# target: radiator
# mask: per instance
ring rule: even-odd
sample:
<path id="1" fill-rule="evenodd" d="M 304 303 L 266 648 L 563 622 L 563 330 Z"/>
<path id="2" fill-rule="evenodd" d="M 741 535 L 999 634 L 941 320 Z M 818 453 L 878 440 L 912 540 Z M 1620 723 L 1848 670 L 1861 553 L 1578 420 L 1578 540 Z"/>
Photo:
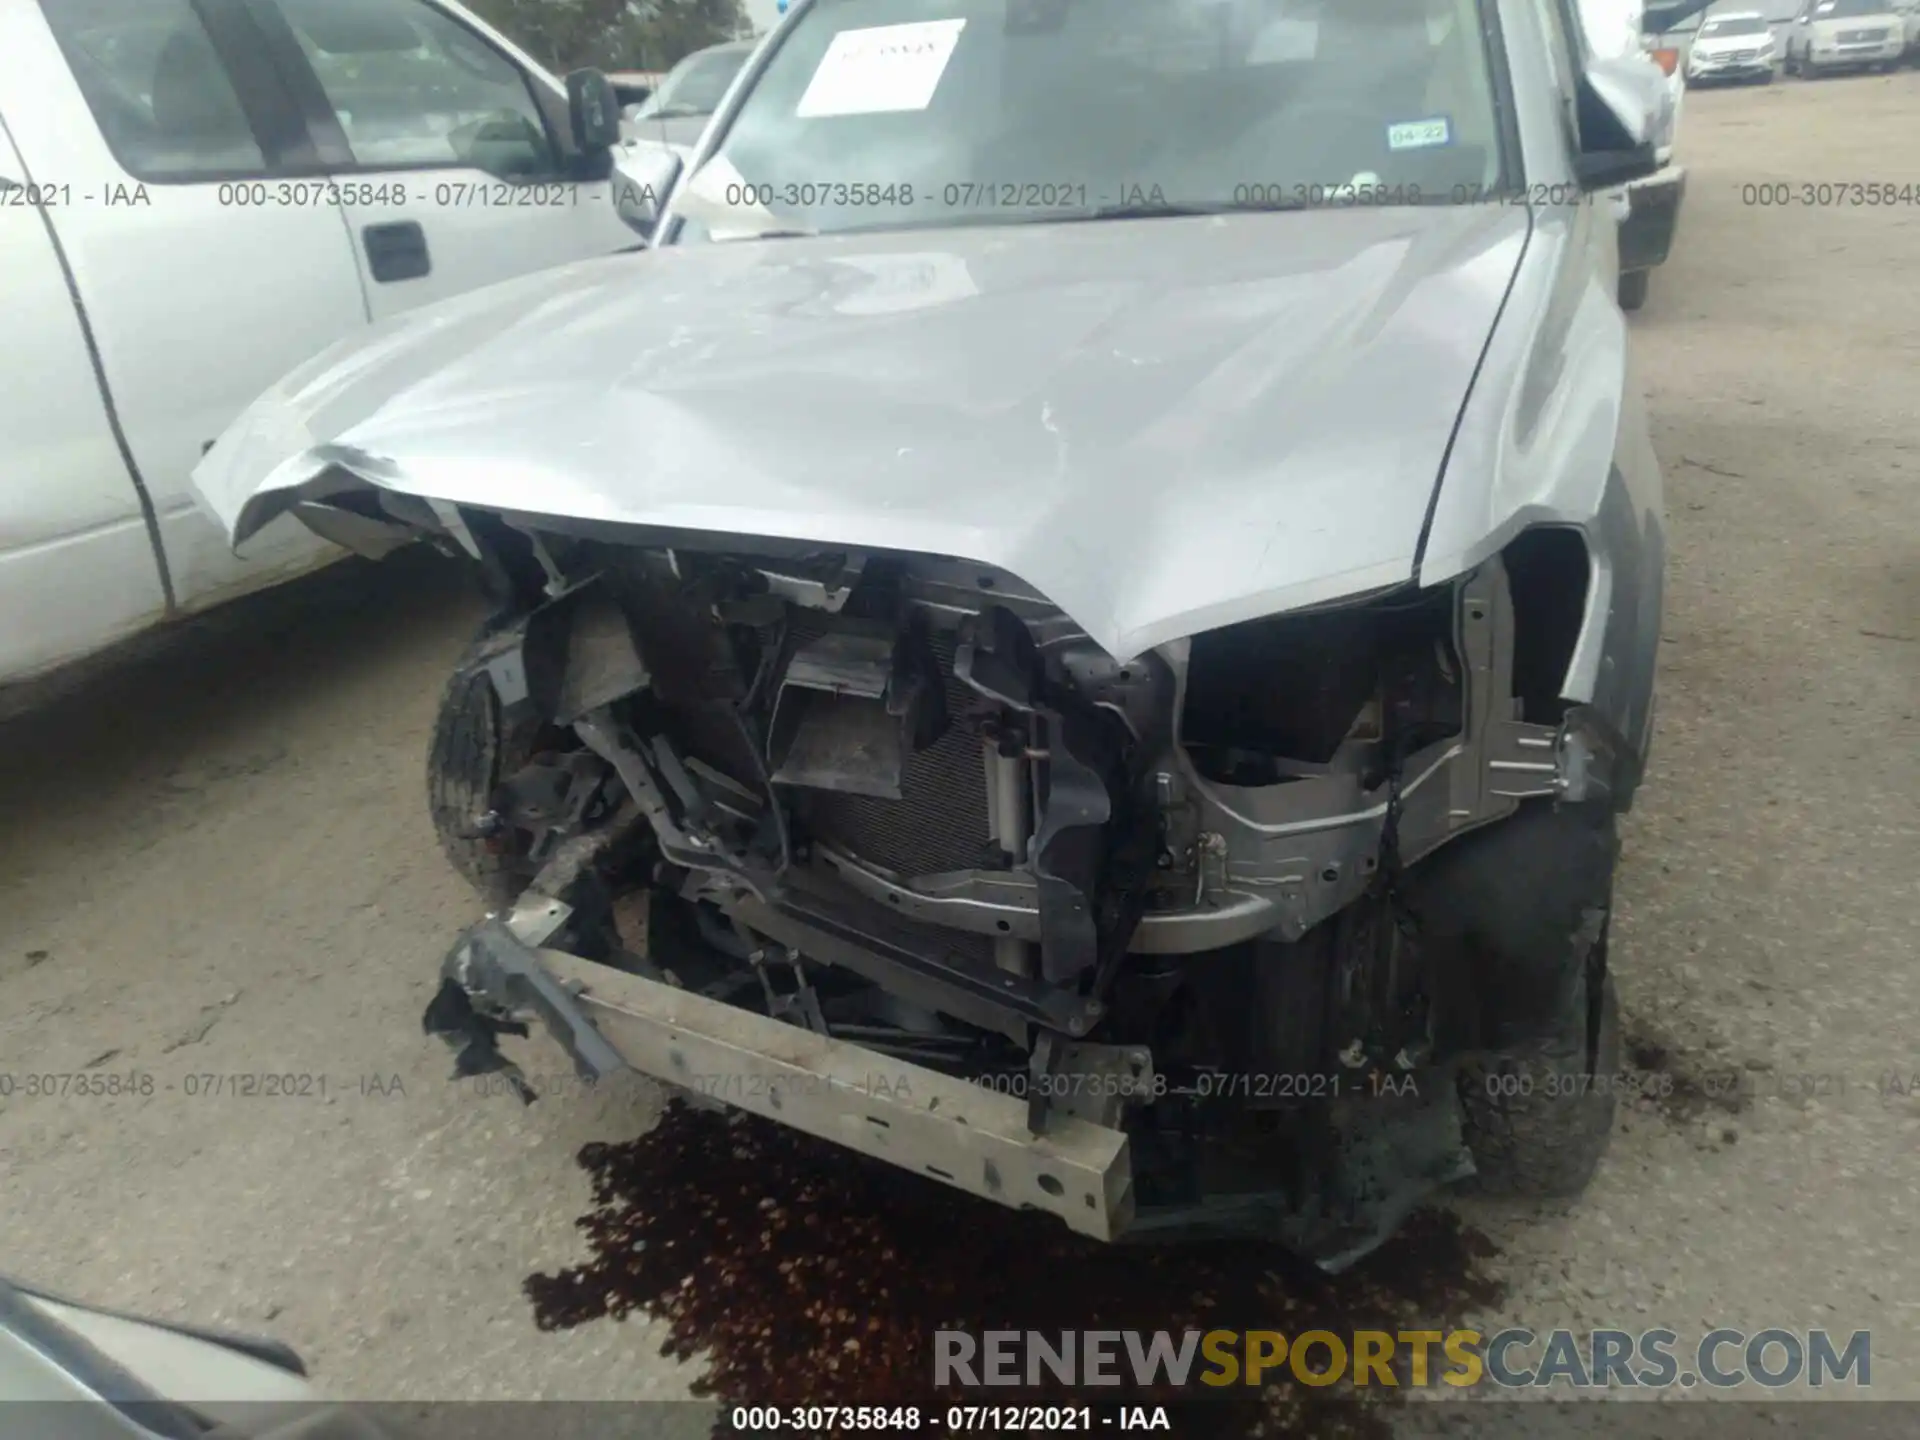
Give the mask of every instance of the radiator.
<path id="1" fill-rule="evenodd" d="M 954 721 L 936 744 L 908 756 L 902 780 L 902 798 L 898 801 L 814 790 L 791 790 L 800 820 L 811 834 L 858 858 L 907 878 L 980 866 L 991 842 L 982 742 L 957 719 L 980 698 L 952 676 L 953 638 L 943 632 L 934 636 L 934 647 L 946 685 L 948 710 Z"/>

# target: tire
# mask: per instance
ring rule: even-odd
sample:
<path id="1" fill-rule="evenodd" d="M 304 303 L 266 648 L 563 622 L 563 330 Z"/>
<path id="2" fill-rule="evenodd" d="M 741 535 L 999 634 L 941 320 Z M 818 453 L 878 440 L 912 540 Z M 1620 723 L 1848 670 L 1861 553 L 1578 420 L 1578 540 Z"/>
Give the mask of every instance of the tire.
<path id="1" fill-rule="evenodd" d="M 1617 290 L 1618 302 L 1623 311 L 1632 312 L 1641 309 L 1648 295 L 1650 279 L 1650 270 L 1637 270 L 1622 273 L 1619 277 Z"/>
<path id="2" fill-rule="evenodd" d="M 515 723 L 503 732 L 498 700 L 486 672 L 470 664 L 482 641 L 477 639 L 460 661 L 442 693 L 431 736 L 426 765 L 427 797 L 431 819 L 442 849 L 452 867 L 472 885 L 491 909 L 508 908 L 536 871 L 525 855 L 525 836 L 512 833 L 489 841 L 478 833 L 479 823 L 492 807 L 492 797 L 501 780 L 520 770 L 535 755 L 546 728 L 537 721 Z"/>
<path id="3" fill-rule="evenodd" d="M 1586 1189 L 1608 1147 L 1614 1118 L 1621 1049 L 1615 989 L 1605 967 L 1606 939 L 1604 928 L 1588 956 L 1586 983 L 1579 985 L 1553 1033 L 1527 1047 L 1461 1069 L 1459 1084 L 1464 1136 L 1479 1173 L 1468 1187 L 1483 1195 L 1539 1199 L 1574 1197 Z"/>

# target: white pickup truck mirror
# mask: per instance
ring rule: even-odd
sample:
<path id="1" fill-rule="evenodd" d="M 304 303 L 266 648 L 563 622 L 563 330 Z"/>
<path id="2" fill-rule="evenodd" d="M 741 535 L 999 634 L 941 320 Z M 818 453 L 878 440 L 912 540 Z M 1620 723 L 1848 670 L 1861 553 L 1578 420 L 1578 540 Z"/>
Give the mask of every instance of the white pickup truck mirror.
<path id="1" fill-rule="evenodd" d="M 1575 170 L 1584 190 L 1607 190 L 1653 174 L 1659 169 L 1654 143 L 1667 121 L 1674 101 L 1661 68 L 1645 55 L 1590 59 L 1579 81 L 1578 114 L 1582 145 Z"/>
<path id="2" fill-rule="evenodd" d="M 621 105 L 613 83 L 604 72 L 589 67 L 572 71 L 565 77 L 574 142 L 583 154 L 592 155 L 614 149 L 621 141 Z"/>
<path id="3" fill-rule="evenodd" d="M 614 204 L 622 219 L 641 236 L 650 236 L 658 220 L 668 194 L 680 173 L 684 158 L 672 147 L 644 141 L 635 141 L 615 150 L 612 180 Z"/>

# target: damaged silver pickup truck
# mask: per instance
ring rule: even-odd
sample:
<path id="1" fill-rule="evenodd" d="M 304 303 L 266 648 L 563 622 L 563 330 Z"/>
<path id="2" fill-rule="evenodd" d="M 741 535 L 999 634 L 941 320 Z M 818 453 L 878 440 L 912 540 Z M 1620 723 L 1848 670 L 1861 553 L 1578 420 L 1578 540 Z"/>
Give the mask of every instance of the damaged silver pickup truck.
<path id="1" fill-rule="evenodd" d="M 371 554 L 422 536 L 474 560 L 496 609 L 447 689 L 428 766 L 434 823 L 492 912 L 456 940 L 426 1024 L 456 1047 L 460 1074 L 513 1069 L 514 1038 L 541 1023 L 589 1077 L 638 1071 L 1102 1239 L 1257 1231 L 1334 1267 L 1366 1251 L 1434 1188 L 1470 1177 L 1505 1193 L 1577 1193 L 1606 1147 L 1618 1046 L 1606 960 L 1618 814 L 1631 803 L 1649 742 L 1664 552 L 1661 489 L 1615 293 L 1616 226 L 1591 197 L 1650 172 L 1665 85 L 1650 63 L 1586 58 L 1572 11 L 1518 0 L 1232 0 L 801 0 L 750 61 L 693 155 L 626 156 L 644 250 L 558 269 L 433 307 L 321 356 L 262 398 L 204 460 L 196 482 L 239 543 L 287 514 Z M 599 144 L 606 105 L 576 105 L 577 141 Z"/>

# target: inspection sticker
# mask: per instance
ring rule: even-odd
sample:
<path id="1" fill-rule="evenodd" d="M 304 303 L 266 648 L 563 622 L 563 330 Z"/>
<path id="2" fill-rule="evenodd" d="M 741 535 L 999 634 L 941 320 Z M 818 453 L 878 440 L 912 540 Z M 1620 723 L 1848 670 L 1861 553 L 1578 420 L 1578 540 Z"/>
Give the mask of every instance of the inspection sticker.
<path id="1" fill-rule="evenodd" d="M 1447 145 L 1451 143 L 1451 129 L 1449 119 L 1443 115 L 1424 119 L 1395 123 L 1388 126 L 1387 135 L 1389 149 L 1394 151 Z"/>
<path id="2" fill-rule="evenodd" d="M 927 109 L 967 20 L 959 19 L 907 23 L 842 31 L 834 37 L 796 108 L 796 117 L 805 118 L 920 110 Z"/>

